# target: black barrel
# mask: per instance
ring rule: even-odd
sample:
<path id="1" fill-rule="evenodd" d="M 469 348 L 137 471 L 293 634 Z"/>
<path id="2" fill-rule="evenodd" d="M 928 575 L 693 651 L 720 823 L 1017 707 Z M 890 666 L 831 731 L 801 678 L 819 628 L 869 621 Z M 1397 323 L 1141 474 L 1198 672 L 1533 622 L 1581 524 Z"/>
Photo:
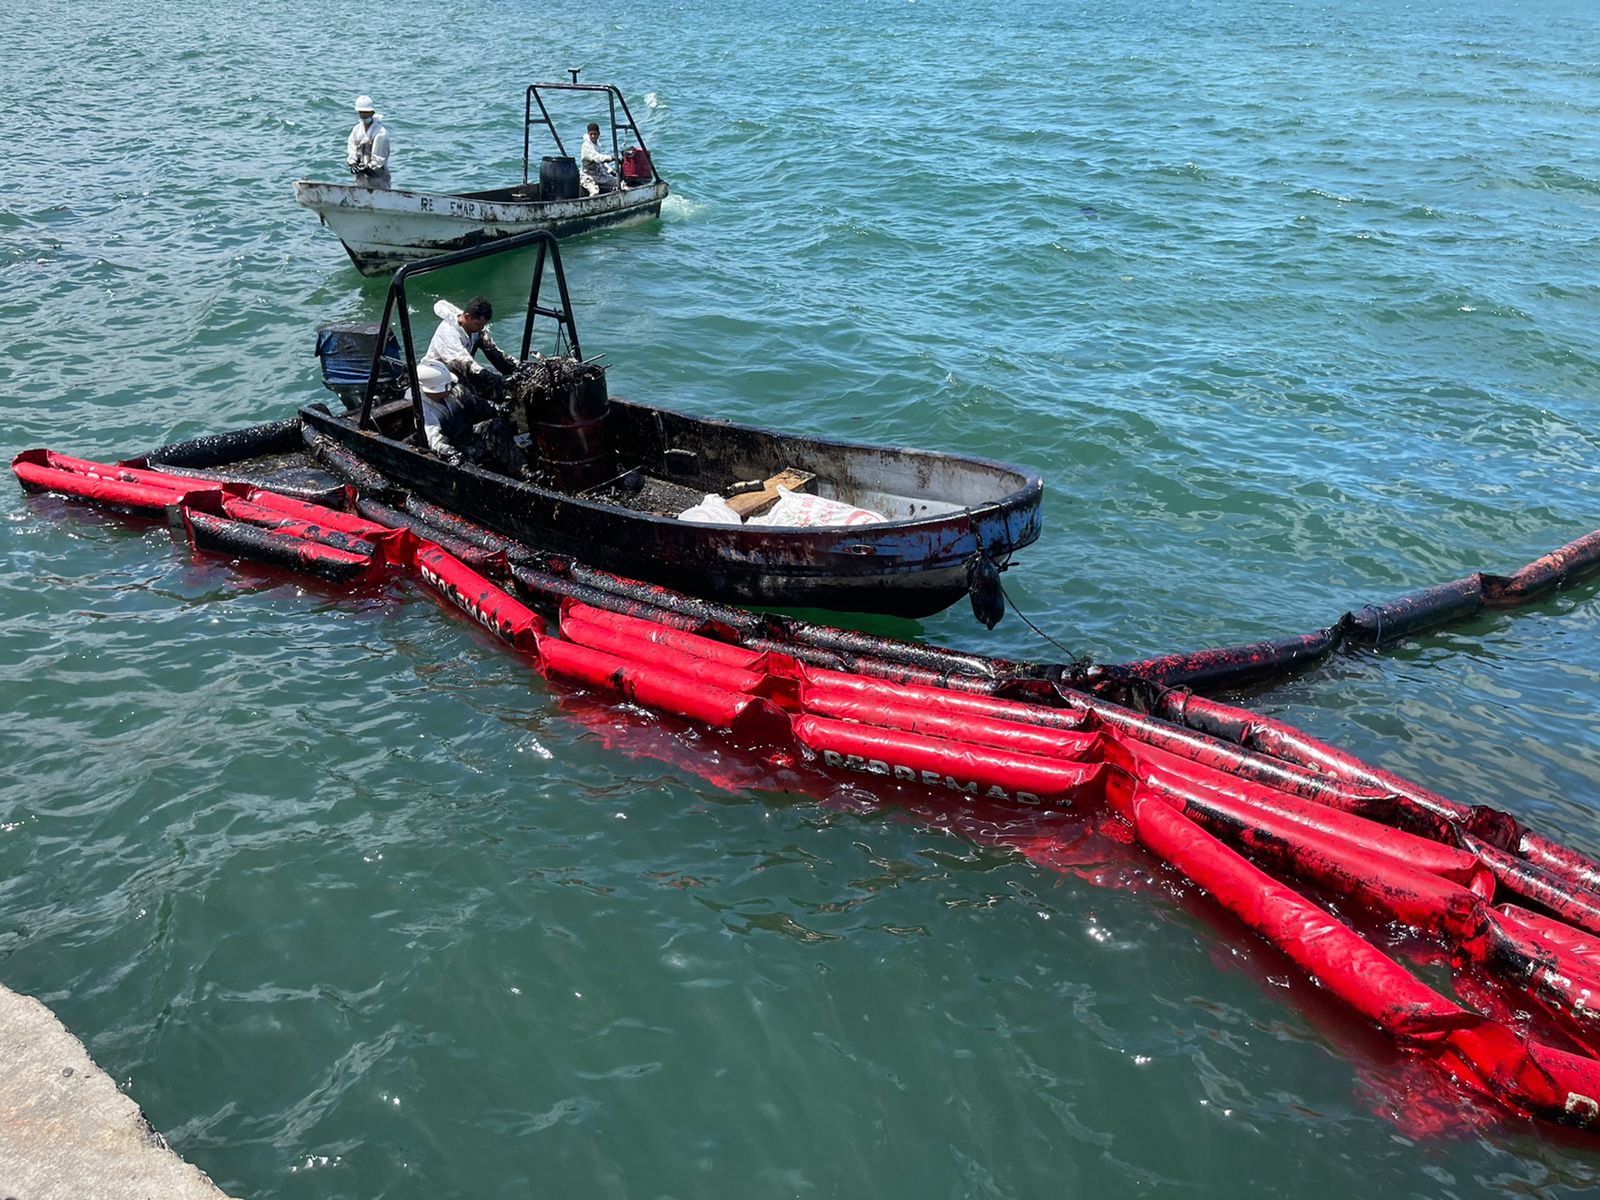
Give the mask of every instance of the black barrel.
<path id="1" fill-rule="evenodd" d="M 540 194 L 542 201 L 575 199 L 579 194 L 579 170 L 575 159 L 571 157 L 547 156 L 542 159 L 540 170 Z"/>
<path id="2" fill-rule="evenodd" d="M 609 409 L 606 379 L 602 370 L 592 369 L 580 373 L 564 373 L 549 403 L 538 416 L 534 431 L 540 464 L 551 486 L 561 491 L 576 493 L 605 481 L 613 474 L 606 436 L 606 419 Z"/>

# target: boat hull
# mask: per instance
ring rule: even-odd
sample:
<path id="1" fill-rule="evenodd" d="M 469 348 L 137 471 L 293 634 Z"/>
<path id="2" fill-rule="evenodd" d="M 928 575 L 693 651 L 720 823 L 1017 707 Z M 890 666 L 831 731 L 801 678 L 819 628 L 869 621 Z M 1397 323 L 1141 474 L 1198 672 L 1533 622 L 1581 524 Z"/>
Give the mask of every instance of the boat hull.
<path id="1" fill-rule="evenodd" d="M 870 525 L 797 528 L 688 522 L 553 491 L 470 466 L 450 466 L 407 442 L 358 428 L 353 417 L 306 408 L 301 419 L 412 493 L 539 550 L 571 556 L 593 566 L 723 602 L 790 608 L 807 607 L 921 618 L 941 611 L 968 594 L 967 563 L 982 548 L 999 563 L 1040 536 L 1042 485 L 1037 476 L 988 460 L 795 437 L 726 422 L 710 421 L 613 398 L 611 410 L 623 429 L 655 431 L 663 444 L 641 452 L 689 444 L 731 478 L 758 462 L 778 462 L 814 470 L 823 479 L 900 481 L 914 512 L 916 488 L 931 497 L 969 494 L 976 502 L 954 506 L 930 501 L 928 515 Z"/>
<path id="2" fill-rule="evenodd" d="M 340 239 L 357 271 L 370 276 L 385 274 L 407 263 L 475 246 L 532 230 L 545 230 L 562 239 L 595 230 L 640 222 L 657 217 L 669 189 L 665 181 L 567 200 L 518 200 L 510 198 L 514 188 L 479 194 L 445 194 L 365 187 L 301 180 L 293 184 L 296 201 L 314 212 Z"/>

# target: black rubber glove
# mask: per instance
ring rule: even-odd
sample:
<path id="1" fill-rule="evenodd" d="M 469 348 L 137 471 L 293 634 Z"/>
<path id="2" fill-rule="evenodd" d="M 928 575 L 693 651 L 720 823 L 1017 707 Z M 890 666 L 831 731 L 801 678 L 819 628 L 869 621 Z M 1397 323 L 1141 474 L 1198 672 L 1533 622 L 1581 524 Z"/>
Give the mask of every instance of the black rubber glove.
<path id="1" fill-rule="evenodd" d="M 471 376 L 471 385 L 476 392 L 487 401 L 493 403 L 503 400 L 506 390 L 506 382 L 503 376 L 487 368 L 477 368 Z"/>

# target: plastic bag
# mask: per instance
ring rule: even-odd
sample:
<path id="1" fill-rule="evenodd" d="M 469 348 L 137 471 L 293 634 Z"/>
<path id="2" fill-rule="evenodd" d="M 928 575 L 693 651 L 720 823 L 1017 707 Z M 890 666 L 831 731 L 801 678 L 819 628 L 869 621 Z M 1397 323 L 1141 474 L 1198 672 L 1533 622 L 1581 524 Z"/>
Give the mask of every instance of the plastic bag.
<path id="1" fill-rule="evenodd" d="M 742 517 L 732 509 L 720 495 L 712 493 L 705 495 L 700 503 L 678 514 L 679 520 L 724 524 L 742 524 Z"/>
<path id="2" fill-rule="evenodd" d="M 882 514 L 845 503 L 806 493 L 798 493 L 779 486 L 779 500 L 764 514 L 750 518 L 749 524 L 790 527 L 827 526 L 855 526 L 885 522 L 887 518 Z"/>

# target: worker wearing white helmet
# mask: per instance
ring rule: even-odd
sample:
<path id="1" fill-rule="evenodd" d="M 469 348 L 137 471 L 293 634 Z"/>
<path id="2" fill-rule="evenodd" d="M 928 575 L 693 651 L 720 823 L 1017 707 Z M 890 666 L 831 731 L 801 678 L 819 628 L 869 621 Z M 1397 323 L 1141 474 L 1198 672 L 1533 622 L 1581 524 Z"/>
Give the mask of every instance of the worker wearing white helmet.
<path id="1" fill-rule="evenodd" d="M 434 360 L 424 360 L 416 365 L 416 375 L 421 394 L 424 432 L 429 448 L 447 463 L 456 464 L 463 459 L 458 443 L 464 443 L 471 427 L 473 414 L 468 411 L 469 399 L 444 363 Z"/>
<path id="2" fill-rule="evenodd" d="M 388 132 L 370 97 L 364 94 L 356 97 L 354 104 L 358 119 L 349 136 L 347 143 L 347 163 L 357 182 L 366 187 L 386 189 L 392 185 L 389 168 L 390 145 Z"/>
<path id="3" fill-rule="evenodd" d="M 432 358 L 416 363 L 416 378 L 420 390 L 423 428 L 428 447 L 441 461 L 454 466 L 469 462 L 509 476 L 528 476 L 526 465 L 515 443 L 515 428 L 503 411 L 454 379 L 450 367 Z"/>

